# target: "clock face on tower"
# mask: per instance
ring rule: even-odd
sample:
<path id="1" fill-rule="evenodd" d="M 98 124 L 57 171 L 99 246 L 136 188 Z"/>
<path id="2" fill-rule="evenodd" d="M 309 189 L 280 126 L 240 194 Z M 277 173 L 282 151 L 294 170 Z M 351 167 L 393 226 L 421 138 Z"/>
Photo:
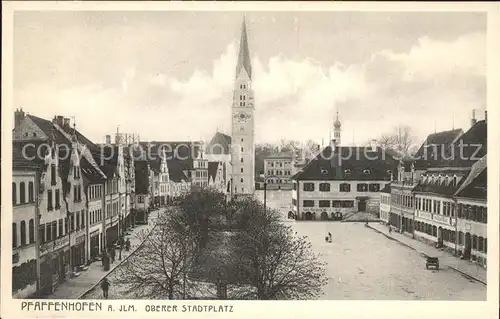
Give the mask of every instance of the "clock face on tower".
<path id="1" fill-rule="evenodd" d="M 239 112 L 234 115 L 234 118 L 241 122 L 245 122 L 251 119 L 251 115 L 247 113 L 243 112 Z"/>

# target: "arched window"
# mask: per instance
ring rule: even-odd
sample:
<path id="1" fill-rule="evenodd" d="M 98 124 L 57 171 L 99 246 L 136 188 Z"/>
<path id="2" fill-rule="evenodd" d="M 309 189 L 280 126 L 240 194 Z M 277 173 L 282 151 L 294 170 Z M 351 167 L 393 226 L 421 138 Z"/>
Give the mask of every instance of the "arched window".
<path id="1" fill-rule="evenodd" d="M 18 246 L 17 239 L 17 225 L 16 223 L 12 223 L 12 244 L 14 248 Z"/>
<path id="2" fill-rule="evenodd" d="M 13 182 L 12 185 L 12 203 L 13 205 L 17 204 L 17 187 L 16 183 Z"/>
<path id="3" fill-rule="evenodd" d="M 30 244 L 35 242 L 34 224 L 34 220 L 32 219 L 30 219 L 29 224 L 29 242 Z"/>
<path id="4" fill-rule="evenodd" d="M 21 238 L 20 242 L 21 246 L 27 245 L 26 244 L 26 228 L 25 221 L 21 221 L 20 228 L 20 232 Z"/>
<path id="5" fill-rule="evenodd" d="M 25 182 L 21 182 L 20 185 L 20 204 L 24 204 L 26 201 L 26 191 Z"/>
<path id="6" fill-rule="evenodd" d="M 29 182 L 28 187 L 28 201 L 30 202 L 34 202 L 34 186 L 33 182 Z"/>

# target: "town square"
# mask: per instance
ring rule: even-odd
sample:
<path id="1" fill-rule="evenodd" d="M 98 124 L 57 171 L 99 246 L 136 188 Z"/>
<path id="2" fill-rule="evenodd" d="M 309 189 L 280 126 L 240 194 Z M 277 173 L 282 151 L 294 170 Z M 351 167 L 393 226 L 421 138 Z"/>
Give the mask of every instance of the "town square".
<path id="1" fill-rule="evenodd" d="M 487 161 L 488 112 L 486 106 L 486 33 L 484 13 L 338 12 L 150 12 L 86 11 L 71 13 L 20 13 L 14 22 L 15 54 L 14 108 L 12 134 L 12 295 L 14 299 L 161 300 L 365 300 L 486 301 L 487 292 L 488 240 Z M 36 64 L 30 56 L 35 50 L 39 55 Z"/>

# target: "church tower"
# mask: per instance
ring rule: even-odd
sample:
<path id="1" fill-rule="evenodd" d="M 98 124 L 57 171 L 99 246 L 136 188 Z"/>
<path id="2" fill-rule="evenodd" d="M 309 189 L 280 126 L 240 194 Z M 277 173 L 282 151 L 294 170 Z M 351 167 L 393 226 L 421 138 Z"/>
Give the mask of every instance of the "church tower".
<path id="1" fill-rule="evenodd" d="M 232 114 L 232 138 L 231 153 L 232 175 L 232 190 L 233 195 L 253 195 L 254 189 L 255 174 L 254 171 L 255 167 L 254 152 L 255 154 L 254 139 L 255 124 L 254 117 L 254 104 L 252 84 L 252 71 L 248 43 L 245 19 L 243 21 L 238 59 L 235 76 L 233 97 Z"/>
<path id="2" fill-rule="evenodd" d="M 334 128 L 333 133 L 334 131 L 334 137 L 332 137 L 336 140 L 336 144 L 337 146 L 341 146 L 341 123 L 339 119 L 339 113 L 337 109 L 336 115 L 336 119 L 334 122 Z"/>

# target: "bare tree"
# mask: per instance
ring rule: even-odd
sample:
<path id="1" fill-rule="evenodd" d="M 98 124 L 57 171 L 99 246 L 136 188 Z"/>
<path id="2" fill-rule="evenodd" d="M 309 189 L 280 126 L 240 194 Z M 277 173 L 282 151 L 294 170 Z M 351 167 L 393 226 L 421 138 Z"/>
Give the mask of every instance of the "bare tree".
<path id="1" fill-rule="evenodd" d="M 274 211 L 264 211 L 262 205 L 254 200 L 250 200 L 240 206 L 241 217 L 240 229 L 235 236 L 234 242 L 236 247 L 238 258 L 238 269 L 241 286 L 246 286 L 250 288 L 244 297 L 246 299 L 272 300 L 291 299 L 313 299 L 322 294 L 322 288 L 328 281 L 325 264 L 319 260 L 319 255 L 313 253 L 310 244 L 305 237 L 300 237 L 292 231 L 291 227 L 279 222 L 278 213 Z"/>
<path id="2" fill-rule="evenodd" d="M 382 134 L 378 142 L 380 146 L 384 147 L 384 148 L 393 150 L 402 156 L 409 155 L 412 150 L 412 147 L 415 142 L 415 136 L 411 127 L 404 125 L 399 125 L 390 132 Z"/>
<path id="3" fill-rule="evenodd" d="M 137 235 L 144 241 L 142 245 L 121 267 L 117 268 L 116 284 L 125 287 L 125 294 L 129 295 L 134 298 L 147 299 L 184 299 L 188 288 L 187 274 L 191 267 L 195 251 L 195 239 L 187 226 L 179 222 L 175 217 L 176 212 L 172 211 L 158 217 L 155 227 L 149 234 L 143 232 Z"/>

